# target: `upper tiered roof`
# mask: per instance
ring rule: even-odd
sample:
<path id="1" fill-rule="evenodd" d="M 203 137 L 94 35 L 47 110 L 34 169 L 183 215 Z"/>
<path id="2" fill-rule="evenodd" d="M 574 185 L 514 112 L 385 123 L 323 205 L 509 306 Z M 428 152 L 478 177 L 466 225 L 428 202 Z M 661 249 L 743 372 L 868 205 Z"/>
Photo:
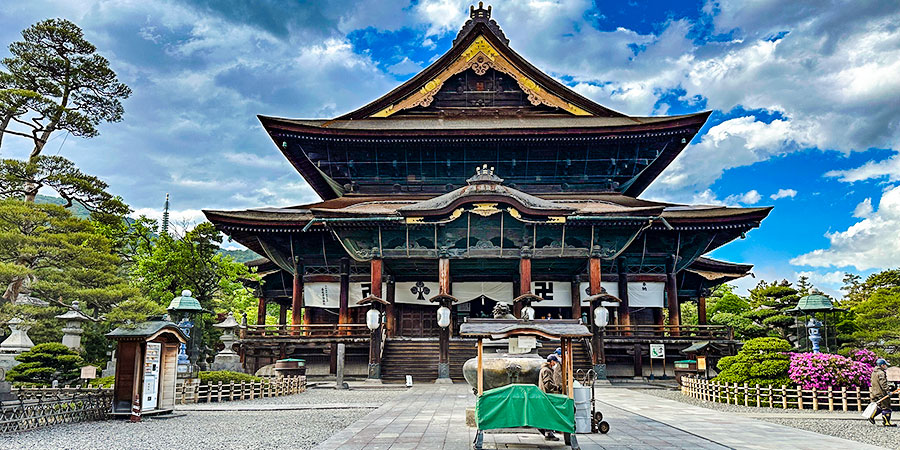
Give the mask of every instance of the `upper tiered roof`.
<path id="1" fill-rule="evenodd" d="M 383 96 L 347 114 L 331 119 L 293 119 L 259 116 L 260 121 L 280 150 L 324 200 L 352 193 L 445 193 L 462 186 L 471 165 L 495 165 L 513 186 L 530 193 L 576 192 L 621 192 L 631 196 L 639 195 L 673 160 L 706 122 L 709 112 L 677 116 L 631 117 L 595 103 L 538 69 L 509 47 L 509 40 L 491 16 L 491 8 L 479 3 L 447 52 L 415 76 Z"/>

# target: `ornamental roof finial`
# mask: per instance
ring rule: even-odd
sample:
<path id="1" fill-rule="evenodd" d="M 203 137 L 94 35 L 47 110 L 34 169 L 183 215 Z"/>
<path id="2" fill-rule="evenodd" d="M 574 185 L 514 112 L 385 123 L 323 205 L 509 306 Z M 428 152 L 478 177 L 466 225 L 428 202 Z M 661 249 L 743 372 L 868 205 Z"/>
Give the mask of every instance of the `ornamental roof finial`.
<path id="1" fill-rule="evenodd" d="M 478 2 L 478 8 L 476 10 L 474 5 L 470 5 L 470 19 L 481 19 L 486 21 L 491 18 L 491 8 L 490 4 L 485 10 L 482 2 Z"/>
<path id="2" fill-rule="evenodd" d="M 471 185 L 478 184 L 482 184 L 499 185 L 504 180 L 495 175 L 493 166 L 489 168 L 487 164 L 484 164 L 480 167 L 476 166 L 475 175 L 468 179 L 467 183 Z"/>

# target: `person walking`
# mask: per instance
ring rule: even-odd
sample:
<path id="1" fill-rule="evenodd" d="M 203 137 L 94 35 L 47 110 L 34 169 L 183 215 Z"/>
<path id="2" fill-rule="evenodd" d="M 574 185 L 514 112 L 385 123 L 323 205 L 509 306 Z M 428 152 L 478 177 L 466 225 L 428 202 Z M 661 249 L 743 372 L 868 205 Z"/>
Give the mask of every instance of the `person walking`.
<path id="1" fill-rule="evenodd" d="M 550 394 L 557 394 L 561 392 L 561 385 L 556 381 L 555 372 L 555 367 L 560 366 L 560 361 L 556 354 L 550 354 L 547 358 L 546 362 L 542 363 L 539 375 L 539 387 L 542 392 Z M 539 429 L 539 432 L 544 436 L 546 440 L 555 441 L 560 440 L 555 435 L 552 430 Z"/>
<path id="2" fill-rule="evenodd" d="M 883 426 L 888 427 L 893 427 L 897 425 L 891 422 L 891 411 L 890 387 L 888 383 L 886 371 L 888 364 L 885 359 L 879 358 L 876 362 L 876 367 L 871 375 L 870 388 L 870 397 L 873 402 L 877 402 L 882 415 Z M 873 424 L 875 424 L 874 417 L 868 419 Z"/>
<path id="3" fill-rule="evenodd" d="M 559 361 L 553 367 L 554 381 L 559 388 L 559 392 L 555 392 L 562 394 L 563 389 L 562 374 L 562 366 L 561 362 L 562 356 L 561 348 L 558 346 L 554 353 Z"/>

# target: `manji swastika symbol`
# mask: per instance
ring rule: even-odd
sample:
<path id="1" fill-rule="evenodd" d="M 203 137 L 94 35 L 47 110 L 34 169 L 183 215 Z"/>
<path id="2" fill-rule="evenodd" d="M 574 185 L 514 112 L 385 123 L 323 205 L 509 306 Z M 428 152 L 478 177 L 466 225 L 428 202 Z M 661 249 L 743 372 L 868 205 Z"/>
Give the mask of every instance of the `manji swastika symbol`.
<path id="1" fill-rule="evenodd" d="M 545 300 L 553 300 L 553 293 L 554 291 L 553 286 L 553 282 L 535 282 L 534 294 L 539 296 Z"/>

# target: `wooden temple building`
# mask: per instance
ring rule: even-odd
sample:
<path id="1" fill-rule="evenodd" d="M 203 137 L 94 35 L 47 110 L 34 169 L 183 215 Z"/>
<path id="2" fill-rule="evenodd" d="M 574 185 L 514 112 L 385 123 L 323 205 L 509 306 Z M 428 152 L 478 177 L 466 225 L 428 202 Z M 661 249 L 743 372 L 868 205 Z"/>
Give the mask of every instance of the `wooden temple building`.
<path id="1" fill-rule="evenodd" d="M 708 118 L 709 112 L 677 116 L 633 117 L 612 110 L 583 97 L 533 66 L 515 51 L 487 9 L 478 4 L 444 56 L 391 92 L 352 112 L 333 119 L 258 118 L 276 146 L 322 199 L 307 205 L 234 211 L 206 210 L 205 214 L 223 233 L 266 258 L 252 263 L 264 280 L 259 286 L 260 318 L 244 332 L 239 349 L 248 372 L 287 356 L 306 358 L 312 367 L 333 368 L 335 343 L 346 343 L 348 358 L 372 379 L 400 380 L 408 373 L 420 379 L 461 378 L 461 363 L 475 354 L 474 341 L 458 338 L 459 324 L 472 317 L 488 317 L 498 302 L 509 304 L 517 317 L 530 304 L 538 318 L 593 318 L 591 300 L 603 291 L 621 300 L 610 309 L 610 325 L 594 332 L 601 339 L 580 343 L 576 365 L 607 364 L 609 376 L 645 376 L 650 343 L 665 343 L 671 359 L 679 359 L 678 350 L 702 340 L 726 350 L 736 344 L 728 328 L 706 325 L 705 297 L 710 287 L 748 274 L 752 266 L 718 261 L 702 256 L 756 228 L 772 208 L 739 208 L 674 204 L 643 200 L 638 197 L 686 147 Z M 680 303 L 698 302 L 699 325 L 681 325 Z M 265 304 L 280 304 L 279 326 L 265 326 Z M 369 309 L 382 311 L 382 324 L 373 332 L 365 324 Z M 440 327 L 438 307 L 450 309 L 449 325 Z"/>

